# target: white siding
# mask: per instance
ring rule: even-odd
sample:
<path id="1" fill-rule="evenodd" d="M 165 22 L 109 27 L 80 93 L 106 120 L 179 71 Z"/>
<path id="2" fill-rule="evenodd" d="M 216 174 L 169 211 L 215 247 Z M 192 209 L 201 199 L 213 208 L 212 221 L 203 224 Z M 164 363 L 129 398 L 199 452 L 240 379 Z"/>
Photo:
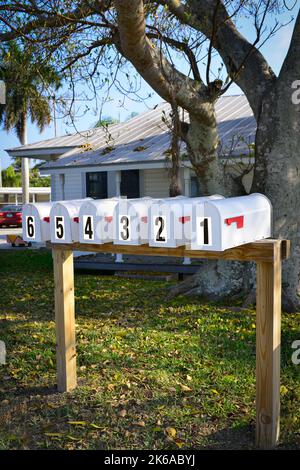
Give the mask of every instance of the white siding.
<path id="1" fill-rule="evenodd" d="M 81 173 L 78 173 L 69 172 L 65 173 L 65 199 L 68 200 L 75 199 L 79 199 L 83 197 L 82 178 Z"/>
<path id="2" fill-rule="evenodd" d="M 151 169 L 143 171 L 143 194 L 140 196 L 148 196 L 156 198 L 165 197 L 169 197 L 169 180 L 168 173 L 166 169 Z"/>
<path id="3" fill-rule="evenodd" d="M 61 182 L 60 175 L 58 174 L 52 174 L 51 177 L 51 200 L 54 201 L 61 200 L 63 199 L 63 195 Z"/>
<path id="4" fill-rule="evenodd" d="M 51 175 L 51 197 L 52 201 L 63 200 L 78 199 L 84 197 L 83 193 L 82 174 L 79 172 L 68 172 L 64 174 L 64 192 L 63 189 L 63 181 L 62 177 L 63 173 L 59 174 L 57 173 Z"/>

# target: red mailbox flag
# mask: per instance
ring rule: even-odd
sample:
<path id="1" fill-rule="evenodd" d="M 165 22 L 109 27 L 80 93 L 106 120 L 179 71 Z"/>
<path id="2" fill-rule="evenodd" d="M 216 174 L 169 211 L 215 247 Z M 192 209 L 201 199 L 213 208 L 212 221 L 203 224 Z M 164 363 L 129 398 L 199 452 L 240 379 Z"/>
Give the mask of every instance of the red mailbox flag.
<path id="1" fill-rule="evenodd" d="M 237 229 L 243 228 L 244 226 L 244 216 L 238 216 L 234 217 L 225 219 L 225 223 L 230 226 L 232 223 L 236 223 L 237 225 Z"/>

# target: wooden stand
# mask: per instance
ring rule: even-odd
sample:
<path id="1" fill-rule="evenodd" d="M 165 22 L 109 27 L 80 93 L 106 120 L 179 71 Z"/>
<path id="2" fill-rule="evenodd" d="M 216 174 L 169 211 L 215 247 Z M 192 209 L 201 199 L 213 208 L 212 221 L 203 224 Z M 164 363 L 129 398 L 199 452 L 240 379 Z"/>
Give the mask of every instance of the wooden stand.
<path id="1" fill-rule="evenodd" d="M 184 247 L 174 248 L 152 248 L 147 245 L 137 246 L 106 244 L 102 245 L 80 244 L 48 244 L 53 253 L 55 288 L 55 308 L 57 347 L 57 373 L 58 391 L 63 392 L 73 390 L 76 386 L 76 354 L 75 331 L 74 295 L 73 254 L 74 250 L 142 255 L 186 257 L 209 259 L 222 259 L 240 261 L 253 261 L 257 263 L 257 299 L 256 310 L 257 314 L 256 361 L 256 408 L 257 412 L 256 433 L 256 443 L 259 448 L 272 448 L 277 444 L 279 436 L 280 406 L 280 346 L 281 324 L 281 262 L 289 257 L 290 243 L 286 240 L 276 240 L 268 239 L 227 250 L 223 252 L 191 251 Z"/>

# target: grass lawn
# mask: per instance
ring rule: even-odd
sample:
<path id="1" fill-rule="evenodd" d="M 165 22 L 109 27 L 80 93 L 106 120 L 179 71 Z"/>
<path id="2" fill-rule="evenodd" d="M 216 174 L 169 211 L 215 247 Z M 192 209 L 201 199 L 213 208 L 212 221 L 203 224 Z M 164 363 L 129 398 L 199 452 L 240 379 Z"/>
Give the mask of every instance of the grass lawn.
<path id="1" fill-rule="evenodd" d="M 7 349 L 7 365 L 0 366 L 0 449 L 152 449 L 253 448 L 255 416 L 255 310 L 240 309 L 237 305 L 222 306 L 181 297 L 171 301 L 165 301 L 170 282 L 118 279 L 111 276 L 75 275 L 76 323 L 79 386 L 74 392 L 62 394 L 55 393 L 55 336 L 52 263 L 51 254 L 46 251 L 15 251 L 0 253 L 0 339 L 5 341 Z M 281 448 L 300 448 L 300 366 L 293 365 L 291 344 L 296 339 L 300 339 L 299 314 L 283 314 Z"/>

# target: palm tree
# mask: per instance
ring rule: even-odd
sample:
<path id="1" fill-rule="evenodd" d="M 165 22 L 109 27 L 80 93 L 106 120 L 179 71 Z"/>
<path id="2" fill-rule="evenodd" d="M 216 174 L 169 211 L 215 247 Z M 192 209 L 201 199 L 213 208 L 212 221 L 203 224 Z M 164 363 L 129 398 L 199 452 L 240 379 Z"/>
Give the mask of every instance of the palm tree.
<path id="1" fill-rule="evenodd" d="M 7 132 L 14 128 L 22 146 L 27 144 L 27 123 L 29 116 L 32 123 L 36 123 L 41 133 L 51 121 L 51 109 L 49 97 L 46 91 L 51 88 L 56 90 L 60 85 L 60 77 L 52 66 L 39 59 L 30 47 L 22 48 L 17 42 L 11 42 L 0 49 L 0 80 L 4 81 L 6 85 L 6 105 L 0 107 L 0 123 Z M 23 203 L 29 202 L 29 159 L 22 157 L 22 175 Z"/>

